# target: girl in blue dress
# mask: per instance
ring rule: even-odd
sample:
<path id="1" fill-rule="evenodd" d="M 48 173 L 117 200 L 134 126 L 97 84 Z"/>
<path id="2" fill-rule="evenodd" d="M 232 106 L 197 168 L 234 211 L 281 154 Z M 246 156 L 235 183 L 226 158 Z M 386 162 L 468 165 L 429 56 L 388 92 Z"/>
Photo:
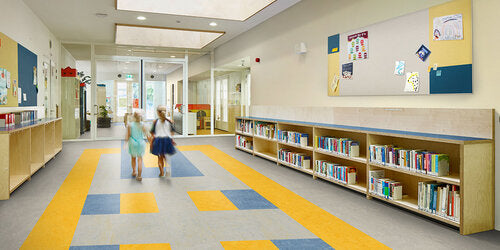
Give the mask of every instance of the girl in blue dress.
<path id="1" fill-rule="evenodd" d="M 166 106 L 158 106 L 157 111 L 158 119 L 154 121 L 153 125 L 150 132 L 151 134 L 151 143 L 152 147 L 150 152 L 158 157 L 158 166 L 160 170 L 160 176 L 165 176 L 166 155 L 171 155 L 175 153 L 174 143 L 172 139 L 173 131 L 172 127 L 172 123 L 166 116 Z"/>
<path id="2" fill-rule="evenodd" d="M 147 131 L 141 121 L 142 116 L 140 111 L 135 111 L 133 114 L 134 121 L 128 124 L 127 129 L 127 134 L 126 141 L 128 141 L 128 147 L 132 162 L 131 163 L 133 171 L 132 176 L 136 177 L 136 180 L 141 181 L 142 179 L 141 175 L 142 173 L 142 156 L 144 155 L 146 143 L 144 138 L 147 133 Z M 136 171 L 136 165 L 138 169 L 138 174 Z"/>

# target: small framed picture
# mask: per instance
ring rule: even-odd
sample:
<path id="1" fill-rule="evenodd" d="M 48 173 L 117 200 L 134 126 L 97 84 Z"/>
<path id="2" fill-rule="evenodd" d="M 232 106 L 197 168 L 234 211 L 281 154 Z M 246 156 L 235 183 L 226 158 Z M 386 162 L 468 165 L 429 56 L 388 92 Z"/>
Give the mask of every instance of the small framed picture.
<path id="1" fill-rule="evenodd" d="M 428 48 L 423 45 L 421 45 L 421 46 L 416 53 L 417 56 L 423 61 L 425 61 L 430 54 L 431 52 Z"/>

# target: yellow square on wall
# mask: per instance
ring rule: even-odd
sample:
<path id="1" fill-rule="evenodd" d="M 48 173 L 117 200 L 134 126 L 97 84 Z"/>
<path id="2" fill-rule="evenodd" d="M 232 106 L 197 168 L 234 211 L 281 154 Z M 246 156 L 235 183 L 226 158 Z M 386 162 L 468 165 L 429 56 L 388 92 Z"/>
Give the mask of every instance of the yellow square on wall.
<path id="1" fill-rule="evenodd" d="M 193 201 L 197 208 L 201 211 L 211 211 L 234 210 L 239 210 L 221 191 L 216 190 L 214 191 L 189 191 L 188 194 Z"/>
<path id="2" fill-rule="evenodd" d="M 120 195 L 120 214 L 141 213 L 158 213 L 159 211 L 155 198 L 153 193 L 125 193 Z"/>

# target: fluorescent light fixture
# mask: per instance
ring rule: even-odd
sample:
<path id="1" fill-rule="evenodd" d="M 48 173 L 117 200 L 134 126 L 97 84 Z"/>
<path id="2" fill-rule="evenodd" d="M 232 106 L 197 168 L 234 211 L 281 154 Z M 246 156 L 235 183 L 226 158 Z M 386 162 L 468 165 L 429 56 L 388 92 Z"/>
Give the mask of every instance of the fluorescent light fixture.
<path id="1" fill-rule="evenodd" d="M 143 0 L 139 1 L 135 0 L 116 0 L 116 10 L 122 10 L 166 14 L 188 16 L 222 19 L 244 21 L 276 1 L 277 0 L 212 0 L 208 1 L 192 0 L 171 0 L 167 1 L 163 0 Z"/>
<path id="2" fill-rule="evenodd" d="M 116 24 L 116 32 L 115 43 L 121 45 L 155 46 L 156 47 L 167 47 L 184 48 L 201 49 L 224 34 L 224 32 L 215 31 L 193 30 L 187 29 L 167 28 L 146 26 L 132 25 Z"/>
<path id="3" fill-rule="evenodd" d="M 174 58 L 176 57 L 173 55 L 169 57 Z"/>
<path id="4" fill-rule="evenodd" d="M 209 25 L 214 27 L 218 25 L 217 24 L 216 22 L 210 22 Z"/>
<path id="5" fill-rule="evenodd" d="M 141 20 L 146 20 L 146 17 L 142 16 L 138 16 L 137 19 L 143 21 Z"/>

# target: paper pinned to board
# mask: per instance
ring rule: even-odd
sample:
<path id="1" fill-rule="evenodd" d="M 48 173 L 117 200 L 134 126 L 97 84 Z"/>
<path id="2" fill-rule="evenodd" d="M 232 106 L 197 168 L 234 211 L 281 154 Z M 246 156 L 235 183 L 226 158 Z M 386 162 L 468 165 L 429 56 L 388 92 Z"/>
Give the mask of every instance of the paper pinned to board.
<path id="1" fill-rule="evenodd" d="M 463 27 L 462 14 L 456 14 L 452 15 L 437 17 L 433 19 L 433 40 L 439 41 L 442 40 L 463 40 Z"/>
<path id="2" fill-rule="evenodd" d="M 342 64 L 342 79 L 352 79 L 353 73 L 353 64 L 352 62 L 350 63 Z"/>
<path id="3" fill-rule="evenodd" d="M 410 72 L 406 73 L 406 82 L 404 90 L 406 92 L 418 92 L 419 88 L 419 72 Z"/>
<path id="4" fill-rule="evenodd" d="M 405 61 L 396 61 L 395 64 L 395 69 L 394 74 L 396 75 L 400 75 L 400 76 L 404 75 L 405 65 Z"/>
<path id="5" fill-rule="evenodd" d="M 18 104 L 21 104 L 22 100 L 22 90 L 19 86 L 17 95 L 18 97 Z"/>

